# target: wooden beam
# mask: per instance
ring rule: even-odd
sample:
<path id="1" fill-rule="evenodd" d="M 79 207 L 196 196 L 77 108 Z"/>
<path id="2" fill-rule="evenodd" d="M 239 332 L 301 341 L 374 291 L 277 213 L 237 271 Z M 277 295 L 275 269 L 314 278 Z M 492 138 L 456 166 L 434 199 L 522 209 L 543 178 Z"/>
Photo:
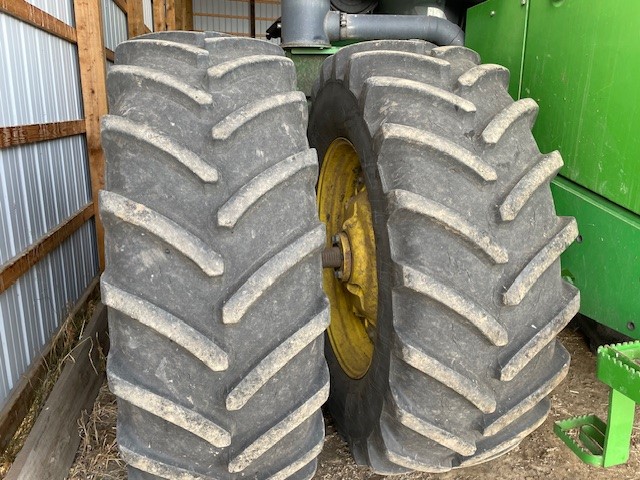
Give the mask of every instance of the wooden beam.
<path id="1" fill-rule="evenodd" d="M 105 377 L 104 371 L 99 367 L 102 361 L 100 353 L 108 351 L 107 334 L 107 314 L 105 306 L 99 303 L 71 357 L 66 360 L 61 374 L 27 438 L 25 443 L 6 476 L 5 480 L 55 480 L 66 478 L 77 452 L 80 441 L 77 422 L 83 411 L 91 412 L 96 397 Z"/>
<path id="2" fill-rule="evenodd" d="M 22 423 L 30 409 L 38 389 L 49 367 L 47 363 L 49 356 L 59 348 L 59 344 L 65 340 L 65 336 L 58 333 L 67 325 L 64 321 L 45 345 L 39 357 L 33 361 L 28 371 L 23 374 L 11 392 L 0 412 L 0 451 L 5 449 Z M 90 283 L 67 316 L 67 320 L 82 315 L 95 291 L 99 284 L 99 274 Z"/>
<path id="3" fill-rule="evenodd" d="M 193 30 L 193 4 L 192 0 L 184 0 L 184 30 Z"/>
<path id="4" fill-rule="evenodd" d="M 106 60 L 111 61 L 109 62 L 115 63 L 115 52 L 105 47 L 105 56 Z"/>
<path id="5" fill-rule="evenodd" d="M 165 0 L 153 0 L 153 13 L 154 31 L 167 31 L 166 14 L 165 8 L 166 8 Z"/>
<path id="6" fill-rule="evenodd" d="M 116 5 L 123 13 L 127 14 L 127 0 L 113 0 L 113 1 Z"/>
<path id="7" fill-rule="evenodd" d="M 74 215 L 45 235 L 23 252 L 7 262 L 0 267 L 0 293 L 4 292 L 35 264 L 60 245 L 84 224 L 88 220 L 94 215 L 94 205 L 92 201 Z"/>
<path id="8" fill-rule="evenodd" d="M 68 25 L 55 17 L 23 0 L 0 0 L 0 11 L 51 34 L 68 41 L 72 43 L 76 43 L 76 29 Z"/>
<path id="9" fill-rule="evenodd" d="M 249 4 L 249 15 L 250 31 L 251 37 L 255 38 L 256 36 L 256 9 L 255 0 L 251 0 Z"/>
<path id="10" fill-rule="evenodd" d="M 84 110 L 85 114 L 87 142 L 93 204 L 95 216 L 96 234 L 100 270 L 104 270 L 104 230 L 98 214 L 98 193 L 104 186 L 104 155 L 101 144 L 100 131 L 100 118 L 108 112 L 106 84 L 106 63 L 104 49 L 100 0 L 74 0 L 74 6 L 78 39 L 78 53 Z M 128 5 L 136 3 L 132 0 L 128 0 Z"/>
<path id="11" fill-rule="evenodd" d="M 175 30 L 184 30 L 184 0 L 174 0 L 175 6 Z"/>
<path id="12" fill-rule="evenodd" d="M 145 33 L 144 15 L 143 4 L 143 0 L 127 0 L 127 13 L 128 35 L 129 38 L 133 38 L 141 35 Z"/>
<path id="13" fill-rule="evenodd" d="M 53 123 L 0 127 L 0 149 L 19 145 L 28 144 L 71 136 L 81 134 L 85 132 L 85 120 L 73 120 L 75 121 L 57 122 Z"/>
<path id="14" fill-rule="evenodd" d="M 166 20 L 167 30 L 176 30 L 176 0 L 166 0 Z"/>

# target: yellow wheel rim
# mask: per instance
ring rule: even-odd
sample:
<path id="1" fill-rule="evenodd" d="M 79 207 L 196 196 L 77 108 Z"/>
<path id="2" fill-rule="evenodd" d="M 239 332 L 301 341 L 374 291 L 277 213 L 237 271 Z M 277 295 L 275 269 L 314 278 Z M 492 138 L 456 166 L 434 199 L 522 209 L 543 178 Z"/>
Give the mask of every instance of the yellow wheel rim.
<path id="1" fill-rule="evenodd" d="M 368 370 L 373 356 L 377 320 L 378 296 L 375 241 L 372 222 L 371 208 L 358 156 L 352 144 L 347 139 L 339 138 L 331 144 L 324 157 L 318 183 L 317 197 L 320 220 L 327 225 L 327 248 L 339 247 L 342 260 L 340 267 L 323 269 L 323 285 L 330 302 L 331 318 L 328 335 L 332 348 L 341 367 L 348 376 L 354 379 L 362 378 Z"/>

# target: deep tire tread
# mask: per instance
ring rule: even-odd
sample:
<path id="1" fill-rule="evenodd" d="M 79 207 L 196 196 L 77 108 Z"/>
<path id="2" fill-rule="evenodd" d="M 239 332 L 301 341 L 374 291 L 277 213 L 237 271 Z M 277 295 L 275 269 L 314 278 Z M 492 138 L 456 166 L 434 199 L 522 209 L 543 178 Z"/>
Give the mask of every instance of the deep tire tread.
<path id="1" fill-rule="evenodd" d="M 359 110 L 352 113 L 362 119 L 372 141 L 374 167 L 383 195 L 371 201 L 381 203 L 394 273 L 392 304 L 393 311 L 392 342 L 389 377 L 375 385 L 376 392 L 387 389 L 378 422 L 366 438 L 357 430 L 342 426 L 359 462 L 366 462 L 379 473 L 396 474 L 411 470 L 439 472 L 486 461 L 511 449 L 545 420 L 549 410 L 548 393 L 565 377 L 570 357 L 555 337 L 578 309 L 579 294 L 560 279 L 558 258 L 577 235 L 575 220 L 555 217 L 548 183 L 562 163 L 558 153 L 541 155 L 530 132 L 539 108 L 530 98 L 514 102 L 508 94 L 509 71 L 498 65 L 480 65 L 478 54 L 462 47 L 436 47 L 415 42 L 388 44 L 364 41 L 325 60 L 318 84 L 314 87 L 311 132 L 320 125 L 324 128 L 311 144 L 326 150 L 324 135 L 342 135 L 343 126 L 334 127 L 316 105 L 332 105 L 324 91 L 348 90 Z M 339 415 L 352 415 L 360 406 L 347 398 L 331 403 Z M 399 66 L 402 59 L 414 59 L 406 74 Z M 536 303 L 541 295 L 548 299 L 542 309 Z M 440 406 L 451 403 L 450 413 L 443 413 Z M 417 232 L 428 232 L 429 241 L 420 238 Z M 470 272 L 469 262 L 478 267 Z M 363 156 L 369 155 L 363 142 Z"/>
<path id="2" fill-rule="evenodd" d="M 124 379 L 122 373 L 117 372 L 117 367 L 112 366 L 108 373 L 109 386 L 112 392 L 119 398 L 168 422 L 178 426 L 198 436 L 214 446 L 219 447 L 228 447 L 231 442 L 231 433 L 213 421 L 194 411 L 170 401 L 158 394 L 139 386 L 133 384 Z"/>
<path id="3" fill-rule="evenodd" d="M 102 121 L 107 167 L 107 190 L 100 192 L 100 206 L 106 234 L 107 266 L 102 282 L 103 297 L 108 307 L 112 346 L 108 362 L 108 379 L 119 403 L 118 438 L 131 478 L 224 479 L 246 478 L 303 480 L 314 475 L 324 428 L 319 408 L 326 398 L 328 374 L 322 354 L 322 334 L 329 320 L 321 284 L 320 250 L 325 236 L 315 210 L 316 156 L 305 137 L 307 106 L 303 93 L 295 92 L 295 72 L 284 51 L 272 43 L 208 32 L 163 32 L 142 36 L 119 45 L 108 79 L 111 114 Z M 227 323 L 233 304 L 244 307 L 235 324 Z M 281 309 L 284 304 L 296 298 L 300 303 L 295 309 Z M 253 136 L 267 138 L 256 146 L 249 140 Z M 237 386 L 235 403 L 225 402 Z M 291 381 L 308 388 L 286 388 Z M 250 288 L 249 300 L 238 289 Z"/>
<path id="4" fill-rule="evenodd" d="M 510 306 L 517 305 L 521 302 L 537 281 L 546 271 L 560 256 L 569 245 L 571 245 L 578 235 L 578 230 L 576 220 L 572 217 L 562 217 L 560 223 L 560 228 L 522 269 L 503 295 L 503 303 Z"/>

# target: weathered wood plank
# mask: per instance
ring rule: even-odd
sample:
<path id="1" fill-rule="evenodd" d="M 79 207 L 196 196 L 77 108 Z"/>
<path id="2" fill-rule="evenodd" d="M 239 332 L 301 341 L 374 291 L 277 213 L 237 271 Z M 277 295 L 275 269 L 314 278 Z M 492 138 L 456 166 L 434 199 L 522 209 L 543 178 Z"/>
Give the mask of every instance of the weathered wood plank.
<path id="1" fill-rule="evenodd" d="M 130 39 L 145 33 L 144 14 L 142 0 L 127 0 L 127 13 L 128 35 Z"/>
<path id="2" fill-rule="evenodd" d="M 174 0 L 175 6 L 175 30 L 184 30 L 184 0 Z"/>
<path id="3" fill-rule="evenodd" d="M 100 350 L 107 351 L 107 314 L 105 306 L 99 303 L 95 312 L 71 357 L 65 361 L 63 370 L 24 445 L 6 476 L 6 480 L 59 480 L 65 478 L 74 459 L 80 440 L 77 421 L 84 410 L 90 411 L 104 379 L 104 372 L 95 370 L 100 364 Z"/>
<path id="4" fill-rule="evenodd" d="M 72 43 L 76 43 L 76 29 L 68 25 L 55 17 L 23 0 L 0 0 L 0 11 L 51 34 L 68 41 Z"/>
<path id="5" fill-rule="evenodd" d="M 47 371 L 47 359 L 58 347 L 58 342 L 64 341 L 64 336 L 57 334 L 64 326 L 64 322 L 45 345 L 40 355 L 31 365 L 12 390 L 0 413 L 0 451 L 5 449 L 22 423 L 33 402 L 38 388 Z M 99 276 L 96 276 L 90 283 L 67 316 L 67 318 L 73 318 L 77 315 L 81 315 L 99 284 Z"/>
<path id="6" fill-rule="evenodd" d="M 186 30 L 193 30 L 193 4 L 192 0 L 183 0 L 184 2 L 183 28 Z"/>
<path id="7" fill-rule="evenodd" d="M 166 20 L 167 30 L 176 30 L 176 0 L 166 0 Z"/>
<path id="8" fill-rule="evenodd" d="M 166 7 L 165 0 L 153 0 L 153 11 L 154 31 L 167 31 L 166 17 L 166 13 L 165 9 Z"/>
<path id="9" fill-rule="evenodd" d="M 0 127 L 0 148 L 6 148 L 15 146 L 43 141 L 52 140 L 69 136 L 81 134 L 85 132 L 85 120 L 70 121 L 41 124 L 35 124 L 15 126 Z"/>
<path id="10" fill-rule="evenodd" d="M 105 59 L 113 63 L 115 62 L 115 52 L 105 47 Z"/>
<path id="11" fill-rule="evenodd" d="M 0 293 L 4 292 L 35 264 L 60 245 L 84 224 L 88 220 L 94 215 L 94 205 L 92 201 L 74 215 L 39 239 L 36 243 L 30 246 L 24 251 L 0 267 Z"/>
<path id="12" fill-rule="evenodd" d="M 127 14 L 127 0 L 113 0 L 113 1 L 123 13 Z"/>
<path id="13" fill-rule="evenodd" d="M 86 127 L 86 131 L 92 194 L 96 225 L 96 232 L 100 270 L 104 270 L 104 230 L 98 214 L 98 191 L 104 187 L 104 155 L 101 144 L 100 131 L 100 118 L 108 112 L 106 84 L 106 63 L 103 39 L 103 28 L 100 4 L 100 0 L 74 0 L 74 5 L 78 42 L 78 53 Z M 134 4 L 134 0 L 129 0 L 128 4 Z"/>
<path id="14" fill-rule="evenodd" d="M 249 4 L 249 15 L 250 31 L 251 37 L 255 38 L 256 36 L 256 9 L 255 0 L 251 0 Z"/>

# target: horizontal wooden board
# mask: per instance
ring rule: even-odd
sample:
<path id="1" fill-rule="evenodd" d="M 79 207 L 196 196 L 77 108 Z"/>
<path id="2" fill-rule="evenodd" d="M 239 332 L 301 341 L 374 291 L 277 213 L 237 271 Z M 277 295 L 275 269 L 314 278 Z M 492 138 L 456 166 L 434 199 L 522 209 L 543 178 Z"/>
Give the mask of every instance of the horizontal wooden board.
<path id="1" fill-rule="evenodd" d="M 113 0 L 113 1 L 123 13 L 127 14 L 127 0 Z"/>
<path id="2" fill-rule="evenodd" d="M 42 237 L 39 241 L 32 245 L 23 252 L 0 267 L 0 293 L 4 292 L 35 264 L 60 245 L 94 215 L 94 205 L 92 201 L 84 207 L 78 212 L 63 223 Z"/>
<path id="3" fill-rule="evenodd" d="M 28 144 L 43 141 L 52 140 L 69 136 L 85 133 L 86 129 L 84 120 L 74 120 L 70 121 L 41 124 L 34 124 L 15 126 L 0 127 L 0 148 L 6 148 L 24 144 Z"/>

